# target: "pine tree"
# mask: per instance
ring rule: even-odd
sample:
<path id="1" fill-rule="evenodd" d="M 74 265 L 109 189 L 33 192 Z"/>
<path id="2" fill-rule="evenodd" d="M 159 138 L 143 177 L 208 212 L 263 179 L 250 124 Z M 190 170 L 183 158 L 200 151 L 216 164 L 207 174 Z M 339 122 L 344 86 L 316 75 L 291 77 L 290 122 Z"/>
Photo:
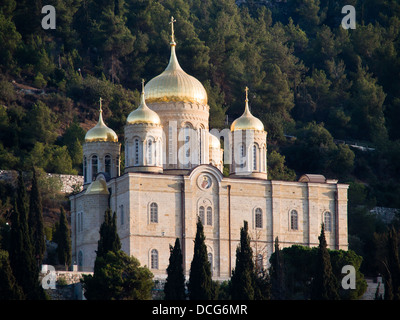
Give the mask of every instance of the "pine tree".
<path id="1" fill-rule="evenodd" d="M 46 249 L 44 229 L 43 220 L 42 207 L 41 196 L 39 191 L 35 168 L 33 170 L 32 186 L 30 196 L 29 215 L 28 220 L 32 242 L 34 249 L 34 255 L 40 264 L 43 259 L 44 253 Z"/>
<path id="2" fill-rule="evenodd" d="M 60 207 L 60 216 L 57 235 L 57 242 L 58 244 L 57 251 L 59 263 L 65 265 L 66 268 L 70 265 L 71 261 L 71 243 L 70 236 L 68 228 L 68 223 L 66 217 L 65 211 L 63 207 Z"/>
<path id="3" fill-rule="evenodd" d="M 205 238 L 202 224 L 200 218 L 198 218 L 197 225 L 197 230 L 194 245 L 194 255 L 192 260 L 191 265 L 188 288 L 189 292 L 189 296 L 190 300 L 212 300 L 212 283 L 210 263 L 207 256 L 207 249 L 205 243 Z"/>
<path id="4" fill-rule="evenodd" d="M 183 272 L 183 266 L 182 268 L 183 260 L 179 238 L 176 238 L 174 247 L 170 246 L 170 252 L 169 265 L 167 269 L 167 274 L 168 274 L 164 288 L 165 300 L 185 300 L 185 278 Z"/>
<path id="5" fill-rule="evenodd" d="M 337 287 L 337 281 L 333 273 L 330 259 L 330 255 L 327 248 L 327 244 L 324 231 L 324 224 L 322 224 L 321 231 L 319 238 L 319 243 L 317 261 L 317 267 L 315 277 L 313 281 L 312 288 L 312 300 L 338 300 L 339 298 Z"/>
<path id="6" fill-rule="evenodd" d="M 119 237 L 117 231 L 116 220 L 116 216 L 115 211 L 112 217 L 111 214 L 111 210 L 109 207 L 105 212 L 104 221 L 100 227 L 100 238 L 98 242 L 97 257 L 101 257 L 105 255 L 109 251 L 117 252 L 121 249 L 121 245 Z"/>
<path id="7" fill-rule="evenodd" d="M 43 297 L 41 295 L 42 291 L 38 281 L 38 267 L 33 254 L 33 249 L 31 242 L 27 221 L 27 199 L 25 187 L 21 172 L 19 172 L 16 200 L 11 215 L 10 248 L 9 252 L 10 258 L 10 264 L 17 282 L 22 288 L 27 299 L 38 299 Z"/>
<path id="8" fill-rule="evenodd" d="M 254 300 L 255 296 L 255 269 L 253 259 L 253 253 L 250 244 L 250 237 L 248 233 L 248 225 L 247 221 L 244 221 L 244 225 L 240 231 L 240 243 L 237 248 L 236 253 L 236 265 L 232 275 L 231 281 L 232 285 L 232 299 L 237 300 Z"/>

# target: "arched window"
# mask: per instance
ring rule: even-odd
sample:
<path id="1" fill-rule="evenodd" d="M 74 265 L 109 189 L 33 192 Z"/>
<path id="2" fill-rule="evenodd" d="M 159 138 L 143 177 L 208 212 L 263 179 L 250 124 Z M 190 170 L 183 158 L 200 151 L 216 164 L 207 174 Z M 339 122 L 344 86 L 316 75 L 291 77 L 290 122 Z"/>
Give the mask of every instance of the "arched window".
<path id="1" fill-rule="evenodd" d="M 150 222 L 153 223 L 158 223 L 158 207 L 157 203 L 154 202 L 150 204 Z"/>
<path id="2" fill-rule="evenodd" d="M 245 159 L 246 153 L 245 146 L 246 145 L 242 144 L 240 146 L 240 168 L 244 168 L 245 164 Z"/>
<path id="3" fill-rule="evenodd" d="M 296 210 L 292 210 L 290 214 L 290 222 L 291 230 L 298 230 L 298 214 Z"/>
<path id="4" fill-rule="evenodd" d="M 158 251 L 156 249 L 152 249 L 154 250 L 151 250 L 151 269 L 158 269 Z"/>
<path id="5" fill-rule="evenodd" d="M 207 207 L 207 225 L 210 225 L 211 227 L 212 223 L 212 209 L 209 205 L 209 207 Z"/>
<path id="6" fill-rule="evenodd" d="M 105 172 L 109 174 L 111 177 L 111 157 L 110 155 L 106 155 L 105 158 Z"/>
<path id="7" fill-rule="evenodd" d="M 255 227 L 258 228 L 262 228 L 262 212 L 261 208 L 257 208 L 255 211 Z"/>
<path id="8" fill-rule="evenodd" d="M 135 139 L 134 142 L 134 164 L 135 166 L 139 165 L 139 139 Z"/>
<path id="9" fill-rule="evenodd" d="M 84 179 L 84 183 L 88 182 L 87 181 L 87 159 L 85 155 L 83 162 L 83 167 Z"/>
<path id="10" fill-rule="evenodd" d="M 153 142 L 150 138 L 147 143 L 147 163 L 148 165 L 152 165 L 153 163 Z"/>
<path id="11" fill-rule="evenodd" d="M 191 140 L 191 133 L 192 127 L 190 124 L 186 124 L 184 130 L 185 141 L 184 146 L 185 154 L 184 165 L 188 167 L 190 163 L 191 151 L 190 149 L 192 141 Z"/>
<path id="12" fill-rule="evenodd" d="M 202 206 L 200 206 L 199 209 L 199 216 L 200 220 L 203 225 L 205 224 L 205 208 Z"/>
<path id="13" fill-rule="evenodd" d="M 257 149 L 258 149 L 256 145 L 253 145 L 253 171 L 256 171 L 257 169 Z"/>
<path id="14" fill-rule="evenodd" d="M 325 212 L 324 215 L 324 227 L 326 231 L 331 232 L 332 230 L 332 224 L 331 213 L 329 212 Z"/>
<path id="15" fill-rule="evenodd" d="M 91 168 L 92 166 L 92 181 L 96 179 L 95 178 L 98 172 L 98 159 L 97 155 L 93 155 L 91 159 L 92 164 Z"/>

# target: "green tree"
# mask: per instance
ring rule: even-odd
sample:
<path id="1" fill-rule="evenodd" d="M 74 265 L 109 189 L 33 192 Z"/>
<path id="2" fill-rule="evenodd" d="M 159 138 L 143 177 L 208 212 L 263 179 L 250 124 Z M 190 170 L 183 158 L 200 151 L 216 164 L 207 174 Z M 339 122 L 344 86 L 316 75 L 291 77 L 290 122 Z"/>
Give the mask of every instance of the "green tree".
<path id="1" fill-rule="evenodd" d="M 382 87 L 377 83 L 377 79 L 373 77 L 371 73 L 368 72 L 368 68 L 364 68 L 359 65 L 352 88 L 352 97 L 351 101 L 352 117 L 352 121 L 353 135 L 358 138 L 364 140 L 366 139 L 375 143 L 387 138 L 387 131 L 385 125 L 384 109 L 383 105 L 386 95 Z"/>
<path id="2" fill-rule="evenodd" d="M 57 233 L 57 239 L 56 241 L 58 245 L 57 250 L 58 260 L 60 264 L 64 265 L 66 269 L 70 265 L 71 261 L 71 243 L 70 234 L 68 228 L 68 224 L 64 208 L 61 205 L 60 210 L 60 215 Z"/>
<path id="3" fill-rule="evenodd" d="M 231 283 L 232 287 L 232 299 L 237 300 L 254 300 L 255 296 L 254 269 L 253 253 L 252 249 L 250 245 L 250 237 L 248 233 L 248 225 L 247 221 L 244 221 L 244 226 L 240 230 L 240 243 L 237 248 L 236 253 L 236 263 L 235 268 L 232 272 Z"/>
<path id="4" fill-rule="evenodd" d="M 285 156 L 280 155 L 277 151 L 273 150 L 268 156 L 267 162 L 268 168 L 268 175 L 269 179 L 274 180 L 295 181 L 296 177 L 296 173 L 291 169 L 285 166 Z"/>
<path id="5" fill-rule="evenodd" d="M 183 259 L 180 244 L 179 238 L 177 238 L 174 247 L 170 246 L 170 253 L 169 264 L 167 270 L 167 277 L 166 282 L 164 286 L 165 300 L 185 300 L 185 278 L 183 272 Z"/>
<path id="6" fill-rule="evenodd" d="M 271 288 L 272 298 L 275 300 L 283 300 L 285 297 L 284 269 L 283 261 L 283 257 L 281 251 L 279 247 L 279 240 L 277 236 L 275 239 L 275 246 L 274 255 L 270 259 L 271 265 L 270 269 L 271 281 Z"/>
<path id="7" fill-rule="evenodd" d="M 12 10 L 5 12 L 3 12 L 8 10 L 0 11 L 0 64 L 5 71 L 8 68 L 12 67 L 15 62 L 13 58 L 15 52 L 18 46 L 21 42 L 21 35 L 16 29 L 15 25 L 12 19 Z M 10 0 L 12 1 L 7 1 L 10 5 L 15 7 L 15 0 Z M 3 0 L 2 6 L 5 5 Z"/>
<path id="8" fill-rule="evenodd" d="M 212 282 L 210 264 L 208 260 L 207 252 L 207 248 L 205 244 L 205 238 L 202 224 L 200 218 L 198 218 L 196 235 L 194 245 L 194 253 L 191 265 L 188 287 L 190 300 L 212 300 Z"/>
<path id="9" fill-rule="evenodd" d="M 44 253 L 46 249 L 44 229 L 43 218 L 41 194 L 40 193 L 35 169 L 33 169 L 32 185 L 30 194 L 29 215 L 28 221 L 32 242 L 34 249 L 34 255 L 40 264 L 43 259 Z"/>
<path id="10" fill-rule="evenodd" d="M 150 299 L 153 285 L 152 279 L 154 275 L 145 267 L 140 267 L 139 261 L 134 257 L 130 257 L 121 250 L 121 245 L 116 226 L 116 215 L 111 216 L 111 210 L 108 208 L 105 213 L 104 220 L 100 227 L 100 238 L 98 242 L 98 246 L 93 275 L 85 275 L 81 281 L 85 290 L 85 297 L 89 300 L 143 300 Z"/>
<path id="11" fill-rule="evenodd" d="M 109 251 L 117 252 L 121 249 L 121 245 L 119 236 L 117 232 L 116 220 L 116 216 L 115 211 L 112 217 L 111 214 L 111 210 L 109 207 L 105 212 L 104 218 L 104 222 L 101 224 L 99 234 L 100 232 L 100 238 L 98 242 L 97 257 L 101 257 L 105 255 Z"/>
<path id="12" fill-rule="evenodd" d="M 332 271 L 332 267 L 330 257 L 327 246 L 324 230 L 324 226 L 322 223 L 321 229 L 321 233 L 319 237 L 319 244 L 317 258 L 317 265 L 315 277 L 312 283 L 312 289 L 311 293 L 312 299 L 317 300 L 338 300 L 339 296 L 337 291 L 338 287 L 337 280 L 334 275 Z"/>
<path id="13" fill-rule="evenodd" d="M 145 267 L 141 267 L 139 261 L 134 257 L 130 257 L 121 250 L 117 251 L 109 251 L 104 255 L 96 258 L 96 261 L 93 275 L 84 275 L 81 281 L 85 290 L 85 297 L 89 300 L 149 300 L 151 297 L 151 290 L 153 286 L 153 276 L 149 269 Z"/>
<path id="14" fill-rule="evenodd" d="M 400 300 L 400 266 L 399 255 L 398 236 L 397 232 L 393 227 L 388 231 L 387 246 L 387 265 L 390 275 L 388 275 L 388 279 L 390 279 L 391 283 L 392 290 L 393 300 Z"/>
<path id="15" fill-rule="evenodd" d="M 4 250 L 0 250 L 0 300 L 23 300 L 25 297 L 21 287 L 18 284 L 12 272 L 10 265 L 8 252 Z"/>
<path id="16" fill-rule="evenodd" d="M 10 259 L 10 264 L 17 282 L 21 287 L 27 299 L 32 300 L 41 298 L 41 287 L 39 287 L 38 276 L 38 266 L 34 256 L 34 252 L 31 241 L 27 220 L 27 198 L 26 191 L 22 175 L 19 171 L 17 192 L 15 204 L 11 216 L 10 247 L 9 251 Z"/>

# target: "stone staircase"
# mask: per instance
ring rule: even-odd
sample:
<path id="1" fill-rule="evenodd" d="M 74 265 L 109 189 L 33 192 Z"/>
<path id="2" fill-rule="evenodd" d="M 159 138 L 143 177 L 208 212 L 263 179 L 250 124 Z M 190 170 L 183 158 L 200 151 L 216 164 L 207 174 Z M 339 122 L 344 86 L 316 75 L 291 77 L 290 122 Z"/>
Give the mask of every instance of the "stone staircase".
<path id="1" fill-rule="evenodd" d="M 375 277 L 373 278 L 365 278 L 365 279 L 367 283 L 367 289 L 363 296 L 359 299 L 362 300 L 374 300 L 375 298 L 376 291 L 379 285 L 379 293 L 383 298 L 384 294 L 384 285 L 382 281 L 382 277 Z"/>

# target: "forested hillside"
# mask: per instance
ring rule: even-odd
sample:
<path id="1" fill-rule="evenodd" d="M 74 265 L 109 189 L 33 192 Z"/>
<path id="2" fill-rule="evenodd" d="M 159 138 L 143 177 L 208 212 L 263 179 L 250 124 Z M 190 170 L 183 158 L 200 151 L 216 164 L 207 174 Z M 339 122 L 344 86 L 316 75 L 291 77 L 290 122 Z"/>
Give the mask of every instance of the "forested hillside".
<path id="1" fill-rule="evenodd" d="M 239 6 L 232 0 L 47 0 L 0 0 L 0 169 L 17 169 L 28 170 L 33 166 L 54 173 L 81 173 L 82 145 L 85 133 L 98 119 L 98 98 L 102 96 L 105 122 L 122 138 L 123 128 L 127 115 L 137 106 L 141 79 L 149 80 L 163 71 L 169 59 L 170 16 L 176 17 L 175 32 L 179 61 L 184 70 L 201 81 L 207 90 L 210 108 L 210 128 L 224 128 L 227 114 L 230 123 L 242 113 L 244 105 L 244 87 L 249 86 L 252 112 L 263 121 L 268 135 L 268 165 L 270 179 L 292 180 L 304 173 L 320 173 L 344 183 L 350 183 L 349 221 L 350 243 L 360 252 L 377 227 L 368 210 L 375 205 L 400 208 L 400 39 L 400 5 L 395 0 L 356 0 L 336 1 L 328 0 L 246 1 Z M 356 30 L 341 28 L 342 7 L 348 4 L 355 5 L 357 16 Z M 56 30 L 41 28 L 42 8 L 46 3 L 56 7 Z M 365 150 L 348 146 L 356 144 L 370 148 Z"/>

